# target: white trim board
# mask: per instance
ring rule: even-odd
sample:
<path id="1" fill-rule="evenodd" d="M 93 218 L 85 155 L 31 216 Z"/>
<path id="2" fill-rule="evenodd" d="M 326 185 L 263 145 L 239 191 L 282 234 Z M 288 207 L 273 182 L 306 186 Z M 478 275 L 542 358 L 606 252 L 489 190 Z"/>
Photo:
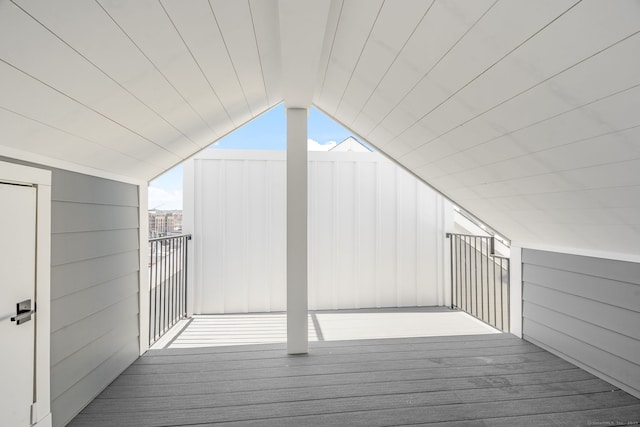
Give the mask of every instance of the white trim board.
<path id="1" fill-rule="evenodd" d="M 149 237 L 148 202 L 148 187 L 145 185 L 138 185 L 138 190 L 139 204 L 138 208 L 139 212 L 139 278 L 138 288 L 139 302 L 139 314 L 138 318 L 139 336 L 139 354 L 141 355 L 149 349 L 149 313 L 150 309 L 149 292 L 149 269 L 147 265 L 150 255 L 148 241 Z"/>
<path id="2" fill-rule="evenodd" d="M 523 328 L 522 307 L 523 303 L 522 286 L 522 248 L 512 245 L 510 248 L 510 288 L 510 318 L 509 322 L 510 326 L 510 332 L 520 338 L 523 336 Z"/>
<path id="3" fill-rule="evenodd" d="M 204 150 L 191 158 L 191 160 L 263 160 L 286 161 L 286 151 L 282 150 L 240 150 L 212 149 L 210 150 Z M 351 161 L 392 162 L 377 152 L 349 152 L 315 151 L 308 151 L 308 162 L 319 161 Z"/>
<path id="4" fill-rule="evenodd" d="M 51 233 L 51 171 L 4 162 L 0 161 L 0 180 L 7 182 L 26 184 L 35 186 L 37 190 L 37 216 L 36 233 L 37 237 L 36 252 L 36 296 L 37 310 L 36 319 L 35 388 L 35 397 L 32 412 L 32 424 L 41 427 L 51 427 L 50 400 L 50 305 Z"/>
<path id="5" fill-rule="evenodd" d="M 523 249 L 531 249 L 565 254 L 599 258 L 629 262 L 640 263 L 640 255 L 623 253 L 593 250 L 580 248 L 564 247 L 560 247 L 551 245 L 537 244 L 532 244 L 516 241 L 512 241 L 511 247 L 519 247 Z"/>
<path id="6" fill-rule="evenodd" d="M 81 165 L 74 163 L 48 157 L 6 147 L 0 146 L 0 155 L 8 158 L 37 164 L 48 167 L 63 169 L 71 172 L 75 172 L 111 180 L 137 185 L 149 185 L 146 181 L 139 179 L 115 174 L 110 172 Z"/>

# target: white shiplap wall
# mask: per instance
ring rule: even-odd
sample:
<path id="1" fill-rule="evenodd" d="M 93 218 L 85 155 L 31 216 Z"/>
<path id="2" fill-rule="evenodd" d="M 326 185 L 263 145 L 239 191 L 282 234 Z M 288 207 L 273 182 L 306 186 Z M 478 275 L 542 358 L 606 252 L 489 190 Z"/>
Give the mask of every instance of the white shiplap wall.
<path id="1" fill-rule="evenodd" d="M 451 205 L 431 189 L 399 167 L 375 153 L 309 153 L 309 180 L 309 309 L 324 309 L 443 305 L 446 264 L 445 228 L 452 216 Z M 185 206 L 185 224 L 193 223 L 194 249 L 195 313 L 265 312 L 286 310 L 286 234 L 285 163 L 284 152 L 250 152 L 211 150 L 202 153 L 187 164 L 185 182 L 193 182 L 192 188 L 185 188 L 187 202 Z"/>
<path id="2" fill-rule="evenodd" d="M 52 183 L 51 316 L 51 404 L 54 426 L 63 426 L 138 357 L 138 293 L 139 277 L 138 191 L 136 186 L 66 171 L 53 169 Z"/>
<path id="3" fill-rule="evenodd" d="M 523 316 L 523 337 L 528 340 L 573 362 L 636 396 L 640 396 L 640 264 L 630 262 L 529 249 L 524 249 L 522 254 Z"/>

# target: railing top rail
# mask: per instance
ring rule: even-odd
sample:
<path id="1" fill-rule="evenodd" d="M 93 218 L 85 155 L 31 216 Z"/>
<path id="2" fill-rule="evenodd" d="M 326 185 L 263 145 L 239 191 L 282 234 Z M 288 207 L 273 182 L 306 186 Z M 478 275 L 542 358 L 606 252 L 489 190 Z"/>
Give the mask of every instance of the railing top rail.
<path id="1" fill-rule="evenodd" d="M 191 240 L 192 236 L 191 234 L 180 234 L 182 235 L 168 236 L 153 238 L 149 239 L 149 242 L 159 241 L 166 240 L 182 238 L 186 238 L 187 240 Z"/>
<path id="2" fill-rule="evenodd" d="M 496 240 L 494 236 L 485 236 L 465 234 L 446 232 L 446 238 L 456 237 L 477 239 L 478 238 L 482 239 L 486 239 L 491 246 L 489 255 L 494 258 L 509 260 L 510 258 L 509 256 L 505 256 L 500 254 L 495 251 L 495 240 Z M 470 243 L 465 238 L 464 243 Z"/>
<path id="3" fill-rule="evenodd" d="M 446 233 L 446 237 L 455 236 L 465 237 L 480 238 L 489 239 L 489 240 L 493 238 L 493 236 L 489 236 L 473 235 L 468 234 L 452 233 Z"/>
<path id="4" fill-rule="evenodd" d="M 481 228 L 484 228 L 487 233 L 494 237 L 499 241 L 508 246 L 512 245 L 511 244 L 511 240 L 503 236 L 495 230 L 489 226 L 488 226 L 474 216 L 474 215 L 458 206 L 459 207 L 454 207 L 455 211 L 465 218 L 470 221 L 477 226 Z"/>

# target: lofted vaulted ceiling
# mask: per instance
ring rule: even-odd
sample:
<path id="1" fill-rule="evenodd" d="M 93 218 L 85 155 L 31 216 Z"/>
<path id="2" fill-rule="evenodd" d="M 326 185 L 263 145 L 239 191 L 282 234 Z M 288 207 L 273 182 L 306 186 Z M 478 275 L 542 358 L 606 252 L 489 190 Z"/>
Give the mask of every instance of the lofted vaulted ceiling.
<path id="1" fill-rule="evenodd" d="M 640 2 L 636 0 L 473 0 L 54 0 L 0 0 L 0 155 L 27 159 L 34 155 L 68 162 L 131 178 L 149 180 L 278 103 L 297 108 L 314 105 L 517 243 L 640 255 Z"/>

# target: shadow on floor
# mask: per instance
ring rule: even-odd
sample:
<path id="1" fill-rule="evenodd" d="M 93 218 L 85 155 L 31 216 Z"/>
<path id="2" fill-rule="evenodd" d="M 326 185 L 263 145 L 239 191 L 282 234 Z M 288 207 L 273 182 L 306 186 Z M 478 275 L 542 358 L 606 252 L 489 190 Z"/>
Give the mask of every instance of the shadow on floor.
<path id="1" fill-rule="evenodd" d="M 309 342 L 325 341 L 447 336 L 502 333 L 500 331 L 461 311 L 451 310 L 445 307 L 418 307 L 408 308 L 313 311 L 309 313 Z M 154 345 L 153 349 L 168 348 L 184 348 L 279 343 L 286 343 L 286 313 L 251 313 L 249 314 L 197 315 L 178 324 L 173 330 Z"/>

